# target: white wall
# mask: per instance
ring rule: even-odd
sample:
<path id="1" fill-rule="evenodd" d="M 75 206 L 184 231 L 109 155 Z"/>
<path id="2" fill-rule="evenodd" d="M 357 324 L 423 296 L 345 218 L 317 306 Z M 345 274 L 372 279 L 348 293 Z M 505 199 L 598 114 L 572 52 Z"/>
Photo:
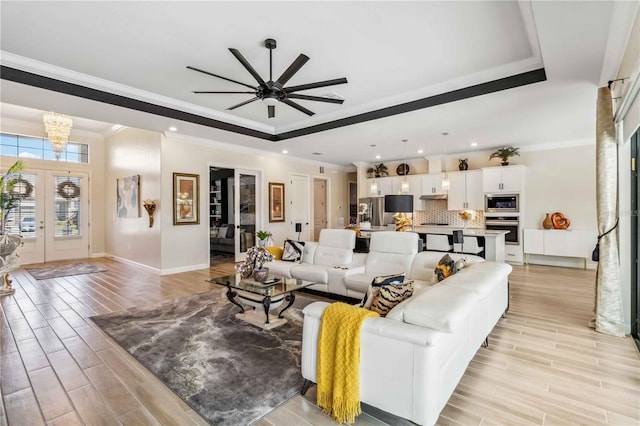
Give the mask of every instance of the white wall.
<path id="1" fill-rule="evenodd" d="M 144 130 L 127 128 L 108 138 L 105 151 L 106 163 L 105 181 L 100 193 L 105 200 L 106 240 L 106 252 L 118 258 L 146 266 L 157 272 L 162 269 L 161 256 L 161 225 L 163 218 L 163 206 L 161 201 L 154 215 L 156 222 L 153 228 L 149 228 L 148 216 L 142 205 L 142 200 L 147 199 L 159 200 L 161 196 L 160 186 L 161 152 L 160 134 Z M 123 218 L 117 217 L 116 179 L 127 177 L 140 174 L 140 216 L 136 218 Z"/>
<path id="2" fill-rule="evenodd" d="M 329 207 L 329 219 L 333 225 L 338 216 L 348 219 L 348 188 L 345 170 L 341 167 L 322 163 L 291 158 L 284 155 L 276 155 L 217 142 L 169 134 L 162 137 L 162 195 L 163 205 L 159 208 L 165 212 L 162 222 L 162 270 L 170 272 L 208 267 L 209 263 L 209 229 L 208 224 L 209 204 L 209 166 L 258 171 L 262 179 L 260 187 L 258 210 L 262 213 L 262 220 L 258 222 L 257 228 L 271 231 L 276 244 L 282 244 L 285 238 L 296 237 L 289 232 L 290 222 L 268 223 L 268 182 L 285 182 L 285 205 L 287 201 L 287 190 L 289 186 L 289 177 L 291 173 L 309 175 L 311 183 L 314 177 L 328 177 Z M 200 225 L 173 225 L 172 210 L 172 177 L 174 172 L 197 174 L 200 176 Z M 324 174 L 320 174 L 320 166 L 324 166 L 325 170 Z M 285 211 L 285 219 L 290 217 Z"/>

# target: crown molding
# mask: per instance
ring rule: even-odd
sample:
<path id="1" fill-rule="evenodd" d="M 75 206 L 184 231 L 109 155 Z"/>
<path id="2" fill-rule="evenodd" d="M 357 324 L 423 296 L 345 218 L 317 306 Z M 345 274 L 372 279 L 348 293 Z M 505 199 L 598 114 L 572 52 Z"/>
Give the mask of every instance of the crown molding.
<path id="1" fill-rule="evenodd" d="M 275 128 L 270 126 L 223 112 L 181 101 L 107 80 L 74 71 L 0 50 L 0 64 L 9 67 L 57 80 L 121 96 L 202 116 L 271 134 L 275 134 Z"/>

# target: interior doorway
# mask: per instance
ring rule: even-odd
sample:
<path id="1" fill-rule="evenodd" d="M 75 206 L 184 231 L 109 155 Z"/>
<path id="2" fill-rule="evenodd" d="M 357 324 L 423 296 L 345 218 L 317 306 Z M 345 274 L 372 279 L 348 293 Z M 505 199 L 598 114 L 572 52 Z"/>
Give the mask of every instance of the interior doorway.
<path id="1" fill-rule="evenodd" d="M 323 229 L 327 228 L 328 224 L 328 213 L 327 202 L 328 198 L 327 193 L 327 179 L 314 178 L 313 183 L 313 229 L 314 241 L 318 241 L 320 232 Z"/>
<path id="2" fill-rule="evenodd" d="M 260 214 L 256 206 L 260 205 L 260 198 L 257 190 L 259 183 L 259 172 L 255 171 L 211 166 L 210 171 L 209 223 L 210 245 L 210 265 L 222 262 L 234 261 L 238 262 L 244 260 L 247 249 L 255 244 L 255 233 L 257 229 L 257 225 L 261 219 Z"/>
<path id="3" fill-rule="evenodd" d="M 298 240 L 304 241 L 308 241 L 310 237 L 310 206 L 311 202 L 310 191 L 310 177 L 306 175 L 291 175 L 290 184 L 291 190 L 286 193 L 289 199 L 288 203 L 289 207 L 285 217 L 289 217 L 290 225 L 290 235 L 296 235 Z"/>

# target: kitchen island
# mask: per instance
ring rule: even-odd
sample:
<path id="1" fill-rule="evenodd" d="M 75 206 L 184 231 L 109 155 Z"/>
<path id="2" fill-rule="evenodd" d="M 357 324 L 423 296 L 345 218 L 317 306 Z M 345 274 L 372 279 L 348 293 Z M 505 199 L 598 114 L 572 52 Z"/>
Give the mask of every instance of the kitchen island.
<path id="1" fill-rule="evenodd" d="M 483 237 L 484 241 L 484 256 L 486 260 L 501 262 L 505 262 L 505 235 L 510 231 L 486 230 L 482 228 L 467 228 L 444 226 L 422 226 L 416 225 L 407 230 L 407 232 L 417 232 L 423 239 L 426 234 L 446 235 L 451 236 L 455 230 L 463 230 L 463 236 Z M 377 226 L 365 230 L 361 230 L 361 234 L 365 235 L 369 232 L 386 231 L 391 231 L 395 230 L 395 226 Z"/>

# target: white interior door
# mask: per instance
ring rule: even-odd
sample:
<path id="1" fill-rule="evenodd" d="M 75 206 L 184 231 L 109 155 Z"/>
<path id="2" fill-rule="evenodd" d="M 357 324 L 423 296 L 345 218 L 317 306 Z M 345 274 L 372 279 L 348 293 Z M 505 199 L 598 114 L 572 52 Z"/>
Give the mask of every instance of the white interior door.
<path id="1" fill-rule="evenodd" d="M 314 200 L 313 207 L 313 229 L 314 241 L 318 241 L 321 229 L 327 228 L 327 220 L 328 216 L 327 207 L 327 181 L 323 179 L 314 178 L 314 187 L 313 196 Z"/>
<path id="2" fill-rule="evenodd" d="M 248 248 L 255 245 L 255 234 L 257 230 L 257 224 L 262 222 L 259 216 L 259 211 L 256 207 L 261 200 L 257 190 L 259 183 L 259 176 L 257 171 L 235 169 L 234 174 L 234 222 L 236 225 L 235 234 L 235 262 L 245 261 L 246 256 L 246 252 Z"/>
<path id="3" fill-rule="evenodd" d="M 298 237 L 302 241 L 308 241 L 310 238 L 310 206 L 311 202 L 310 193 L 310 180 L 309 176 L 301 175 L 292 175 L 290 182 L 291 189 L 289 192 L 289 205 L 290 231 L 290 235 Z M 296 231 L 296 224 L 301 224 L 301 232 Z"/>
<path id="4" fill-rule="evenodd" d="M 19 252 L 22 264 L 41 263 L 58 260 L 85 258 L 89 256 L 89 212 L 88 175 L 84 173 L 61 172 L 38 170 L 22 174 L 23 184 L 30 187 L 16 209 L 10 214 L 8 232 L 22 235 L 24 244 Z"/>

